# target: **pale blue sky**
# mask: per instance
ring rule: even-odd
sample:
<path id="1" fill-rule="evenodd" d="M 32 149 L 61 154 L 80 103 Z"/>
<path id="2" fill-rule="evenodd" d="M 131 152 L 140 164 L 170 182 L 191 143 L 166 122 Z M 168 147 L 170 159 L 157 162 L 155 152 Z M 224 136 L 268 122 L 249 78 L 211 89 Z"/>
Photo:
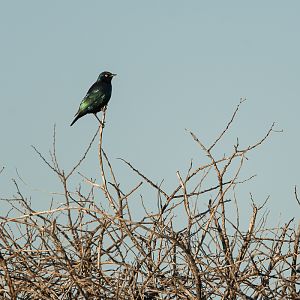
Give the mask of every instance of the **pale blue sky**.
<path id="1" fill-rule="evenodd" d="M 186 132 L 185 128 L 192 130 L 208 145 L 225 126 L 241 97 L 248 97 L 230 133 L 223 142 L 220 153 L 229 153 L 237 137 L 242 145 L 247 145 L 262 137 L 274 121 L 277 129 L 283 129 L 283 133 L 273 134 L 265 144 L 250 155 L 242 173 L 244 177 L 254 174 L 258 175 L 254 180 L 240 188 L 241 195 L 240 204 L 249 202 L 249 191 L 260 204 L 270 194 L 268 206 L 275 221 L 281 213 L 284 218 L 299 217 L 299 207 L 293 197 L 293 187 L 300 184 L 298 172 L 300 166 L 299 155 L 299 109 L 300 76 L 299 1 L 133 1 L 29 1 L 1 1 L 0 20 L 1 51 L 0 60 L 0 74 L 2 107 L 0 120 L 1 154 L 0 166 L 5 165 L 5 171 L 0 175 L 1 197 L 11 195 L 14 190 L 10 179 L 16 176 L 15 168 L 29 185 L 26 194 L 33 196 L 32 201 L 36 208 L 47 208 L 51 197 L 46 193 L 38 193 L 30 189 L 38 188 L 44 191 L 61 190 L 57 180 L 35 155 L 30 147 L 31 143 L 47 154 L 51 146 L 53 126 L 56 122 L 59 161 L 67 171 L 79 158 L 96 129 L 97 123 L 93 116 L 84 117 L 72 127 L 69 126 L 83 96 L 102 70 L 108 70 L 118 74 L 113 83 L 113 95 L 108 109 L 103 148 L 108 152 L 117 171 L 119 180 L 133 187 L 137 177 L 130 177 L 131 172 L 116 158 L 122 156 L 158 183 L 165 178 L 166 190 L 177 182 L 176 170 L 186 170 L 192 157 L 197 163 L 207 160 Z M 89 177 L 98 177 L 97 160 L 93 151 L 80 170 Z M 80 182 L 80 177 L 74 176 L 74 183 Z"/>

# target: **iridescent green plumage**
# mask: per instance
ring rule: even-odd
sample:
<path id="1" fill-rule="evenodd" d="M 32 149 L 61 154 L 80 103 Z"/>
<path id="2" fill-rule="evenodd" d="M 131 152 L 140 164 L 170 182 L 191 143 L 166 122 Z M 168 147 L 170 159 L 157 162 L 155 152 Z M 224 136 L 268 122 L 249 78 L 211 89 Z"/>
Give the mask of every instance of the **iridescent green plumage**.
<path id="1" fill-rule="evenodd" d="M 71 124 L 71 126 L 80 118 L 85 115 L 91 113 L 95 114 L 103 109 L 108 103 L 110 99 L 112 91 L 112 87 L 111 82 L 112 78 L 116 75 L 106 71 L 101 73 L 98 78 L 96 82 L 91 86 L 86 95 L 82 101 L 79 107 L 78 111 L 75 115 L 75 118 Z"/>

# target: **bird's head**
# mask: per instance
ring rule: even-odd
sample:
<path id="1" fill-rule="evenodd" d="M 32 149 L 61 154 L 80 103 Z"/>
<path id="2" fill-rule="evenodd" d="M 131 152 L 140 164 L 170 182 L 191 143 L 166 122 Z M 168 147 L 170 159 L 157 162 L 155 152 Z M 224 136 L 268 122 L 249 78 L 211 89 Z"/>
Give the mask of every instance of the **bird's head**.
<path id="1" fill-rule="evenodd" d="M 111 82 L 112 78 L 117 75 L 107 71 L 105 71 L 101 73 L 98 77 L 97 81 L 101 81 L 99 80 L 104 81 Z"/>

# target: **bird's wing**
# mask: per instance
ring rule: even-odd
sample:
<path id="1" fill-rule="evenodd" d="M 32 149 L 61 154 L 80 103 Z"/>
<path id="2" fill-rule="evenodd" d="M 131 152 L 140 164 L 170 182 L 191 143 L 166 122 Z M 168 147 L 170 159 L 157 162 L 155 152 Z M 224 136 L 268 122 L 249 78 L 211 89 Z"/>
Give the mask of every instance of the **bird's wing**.
<path id="1" fill-rule="evenodd" d="M 98 81 L 91 86 L 86 95 L 80 104 L 78 111 L 76 115 L 83 115 L 94 110 L 94 109 L 97 104 L 98 103 L 104 101 L 105 95 L 105 93 L 103 93 L 101 85 L 98 84 Z"/>
<path id="2" fill-rule="evenodd" d="M 85 98 L 89 96 L 90 95 L 97 93 L 101 90 L 101 85 L 99 81 L 96 81 L 89 89 L 85 97 Z"/>

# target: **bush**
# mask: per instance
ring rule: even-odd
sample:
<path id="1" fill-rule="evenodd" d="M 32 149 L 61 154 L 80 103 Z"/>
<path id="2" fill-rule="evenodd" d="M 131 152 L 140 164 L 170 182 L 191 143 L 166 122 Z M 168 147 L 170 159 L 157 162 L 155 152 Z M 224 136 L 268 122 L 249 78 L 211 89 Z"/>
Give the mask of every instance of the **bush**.
<path id="1" fill-rule="evenodd" d="M 171 192 L 167 192 L 127 161 L 122 160 L 140 179 L 131 190 L 122 191 L 108 156 L 102 148 L 103 128 L 101 124 L 83 156 L 70 172 L 63 171 L 57 161 L 55 147 L 55 129 L 51 159 L 47 160 L 35 147 L 36 152 L 60 180 L 64 191 L 64 204 L 45 211 L 35 211 L 20 190 L 16 181 L 17 196 L 7 201 L 11 208 L 8 214 L 1 217 L 0 243 L 1 247 L 0 266 L 0 292 L 3 299 L 279 299 L 299 299 L 299 247 L 300 225 L 294 230 L 292 220 L 274 229 L 266 228 L 266 217 L 262 210 L 265 204 L 257 206 L 252 198 L 252 211 L 249 216 L 248 230 L 243 230 L 240 225 L 238 203 L 235 198 L 235 188 L 243 183 L 238 178 L 247 154 L 260 146 L 273 132 L 274 123 L 264 136 L 254 144 L 242 149 L 237 141 L 230 155 L 219 157 L 213 154 L 232 124 L 241 104 L 241 100 L 226 127 L 210 146 L 206 146 L 190 131 L 191 137 L 209 159 L 209 164 L 195 166 L 191 164 L 186 176 L 177 171 L 178 183 Z M 99 137 L 98 155 L 101 179 L 95 181 L 83 176 L 89 191 L 84 193 L 80 187 L 73 191 L 69 187 L 75 172 L 87 156 L 97 136 Z M 156 197 L 138 195 L 141 185 L 148 185 L 155 193 Z M 216 175 L 217 181 L 209 188 L 201 188 L 211 172 Z M 144 203 L 148 201 L 152 203 L 157 202 L 157 211 L 149 211 Z M 137 216 L 133 213 L 132 206 L 143 208 L 145 214 Z M 229 218 L 229 209 L 236 209 L 236 218 Z M 202 203 L 206 201 L 206 209 L 201 211 L 199 203 L 200 196 Z M 97 190 L 102 192 L 101 199 L 94 194 Z M 296 187 L 295 197 L 299 204 Z M 102 122 L 106 119 L 104 111 Z"/>

